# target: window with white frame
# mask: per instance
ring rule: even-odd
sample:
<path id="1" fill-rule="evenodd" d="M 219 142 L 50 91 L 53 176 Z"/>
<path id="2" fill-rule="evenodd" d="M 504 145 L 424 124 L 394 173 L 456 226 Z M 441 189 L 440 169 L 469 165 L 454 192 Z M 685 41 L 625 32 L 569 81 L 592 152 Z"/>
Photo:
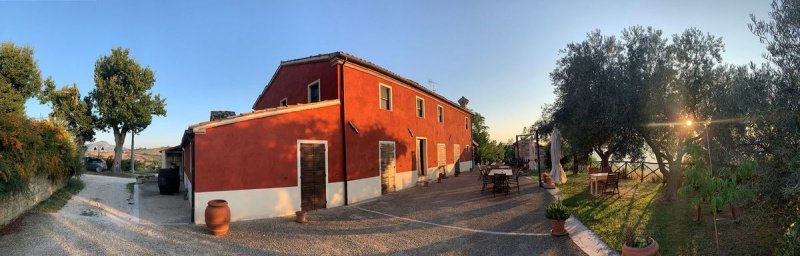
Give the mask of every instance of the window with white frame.
<path id="1" fill-rule="evenodd" d="M 288 104 L 288 99 L 286 98 L 284 98 L 280 100 L 279 106 L 287 106 Z"/>
<path id="2" fill-rule="evenodd" d="M 440 106 L 437 106 L 438 121 L 439 123 L 443 123 L 444 121 L 444 116 L 443 107 L 439 105 Z"/>
<path id="3" fill-rule="evenodd" d="M 320 89 L 320 84 L 319 80 L 316 80 L 308 85 L 308 101 L 309 103 L 318 102 L 321 100 Z"/>
<path id="4" fill-rule="evenodd" d="M 424 118 L 424 111 L 425 110 L 424 103 L 424 99 L 419 97 L 416 97 L 416 111 L 417 117 Z"/>
<path id="5" fill-rule="evenodd" d="M 392 110 L 392 88 L 389 86 L 383 84 L 379 84 L 379 97 L 380 109 L 391 110 Z"/>

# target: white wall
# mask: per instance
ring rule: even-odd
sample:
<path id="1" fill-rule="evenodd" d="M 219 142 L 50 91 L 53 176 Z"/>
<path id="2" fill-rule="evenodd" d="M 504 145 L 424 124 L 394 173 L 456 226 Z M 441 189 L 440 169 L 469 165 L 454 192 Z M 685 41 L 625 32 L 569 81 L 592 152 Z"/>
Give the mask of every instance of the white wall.
<path id="1" fill-rule="evenodd" d="M 374 177 L 367 178 L 361 179 L 348 181 L 348 198 L 349 203 L 355 203 L 380 196 L 381 196 L 381 181 L 379 175 Z"/>
<path id="2" fill-rule="evenodd" d="M 417 178 L 416 171 L 407 171 L 405 172 L 397 172 L 395 175 L 395 183 L 396 189 L 397 191 L 409 188 L 415 186 L 417 181 L 416 176 Z"/>
<path id="3" fill-rule="evenodd" d="M 280 188 L 256 189 L 207 192 L 196 192 L 195 195 L 197 201 L 195 205 L 195 224 L 205 224 L 204 212 L 208 201 L 216 199 L 222 199 L 228 201 L 231 212 L 231 222 L 235 221 L 256 219 L 292 215 L 301 209 L 300 203 L 301 198 L 299 189 L 296 187 L 284 187 Z"/>
<path id="4" fill-rule="evenodd" d="M 328 208 L 340 206 L 344 205 L 344 187 L 343 182 L 336 182 L 332 183 L 326 183 L 326 198 L 327 202 L 326 207 Z"/>

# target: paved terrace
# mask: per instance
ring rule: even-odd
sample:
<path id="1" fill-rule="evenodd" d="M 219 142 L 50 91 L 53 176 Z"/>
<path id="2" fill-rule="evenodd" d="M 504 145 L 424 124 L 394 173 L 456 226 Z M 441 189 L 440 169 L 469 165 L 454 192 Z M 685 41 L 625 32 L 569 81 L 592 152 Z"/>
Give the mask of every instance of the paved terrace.
<path id="1" fill-rule="evenodd" d="M 292 216 L 232 223 L 230 234 L 219 238 L 208 235 L 204 226 L 175 223 L 185 221 L 188 210 L 177 205 L 186 204 L 182 196 L 165 197 L 152 192 L 156 184 L 147 184 L 139 188 L 141 195 L 135 206 L 140 209 L 117 211 L 113 207 L 95 216 L 68 214 L 63 210 L 55 214 L 31 213 L 0 237 L 0 246 L 6 255 L 83 254 L 108 255 L 200 254 L 229 255 L 233 254 L 314 255 L 322 254 L 373 255 L 383 254 L 406 255 L 433 254 L 456 255 L 585 255 L 567 236 L 558 238 L 549 236 L 549 221 L 543 217 L 543 207 L 553 199 L 546 191 L 538 188 L 531 179 L 521 178 L 521 192 L 493 197 L 491 193 L 480 193 L 480 182 L 475 174 L 471 173 L 456 178 L 452 177 L 439 184 L 434 183 L 429 187 L 416 187 L 387 195 L 364 203 L 310 212 L 308 224 L 294 224 Z M 97 186 L 109 187 L 102 180 L 85 179 L 88 188 L 80 193 L 81 198 L 98 198 L 91 207 L 106 207 L 102 195 L 83 194 L 98 190 L 90 188 Z M 105 189 L 124 191 L 124 182 L 118 182 L 119 189 L 110 188 Z M 165 205 L 173 205 L 171 209 L 152 210 Z M 64 209 L 78 209 L 82 207 L 69 205 Z M 78 204 L 83 202 L 72 200 L 69 204 Z"/>

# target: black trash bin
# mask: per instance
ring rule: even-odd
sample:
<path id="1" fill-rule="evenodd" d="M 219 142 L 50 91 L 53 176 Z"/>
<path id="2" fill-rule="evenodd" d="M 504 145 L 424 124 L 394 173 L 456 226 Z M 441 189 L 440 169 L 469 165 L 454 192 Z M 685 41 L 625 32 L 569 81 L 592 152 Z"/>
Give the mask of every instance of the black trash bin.
<path id="1" fill-rule="evenodd" d="M 161 195 L 170 195 L 178 193 L 180 184 L 179 173 L 178 169 L 169 168 L 167 169 L 160 169 L 159 173 L 158 178 L 159 191 Z"/>

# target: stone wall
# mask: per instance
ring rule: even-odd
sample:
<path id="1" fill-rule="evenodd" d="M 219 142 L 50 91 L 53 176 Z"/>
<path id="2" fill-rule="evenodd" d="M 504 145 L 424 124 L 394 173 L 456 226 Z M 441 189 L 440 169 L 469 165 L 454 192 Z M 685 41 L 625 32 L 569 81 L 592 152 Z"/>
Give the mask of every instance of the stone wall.
<path id="1" fill-rule="evenodd" d="M 57 190 L 64 186 L 65 182 L 58 184 L 52 184 L 45 176 L 39 176 L 32 178 L 32 179 L 27 192 L 11 196 L 0 196 L 0 226 L 4 226 L 40 202 L 48 198 Z"/>

